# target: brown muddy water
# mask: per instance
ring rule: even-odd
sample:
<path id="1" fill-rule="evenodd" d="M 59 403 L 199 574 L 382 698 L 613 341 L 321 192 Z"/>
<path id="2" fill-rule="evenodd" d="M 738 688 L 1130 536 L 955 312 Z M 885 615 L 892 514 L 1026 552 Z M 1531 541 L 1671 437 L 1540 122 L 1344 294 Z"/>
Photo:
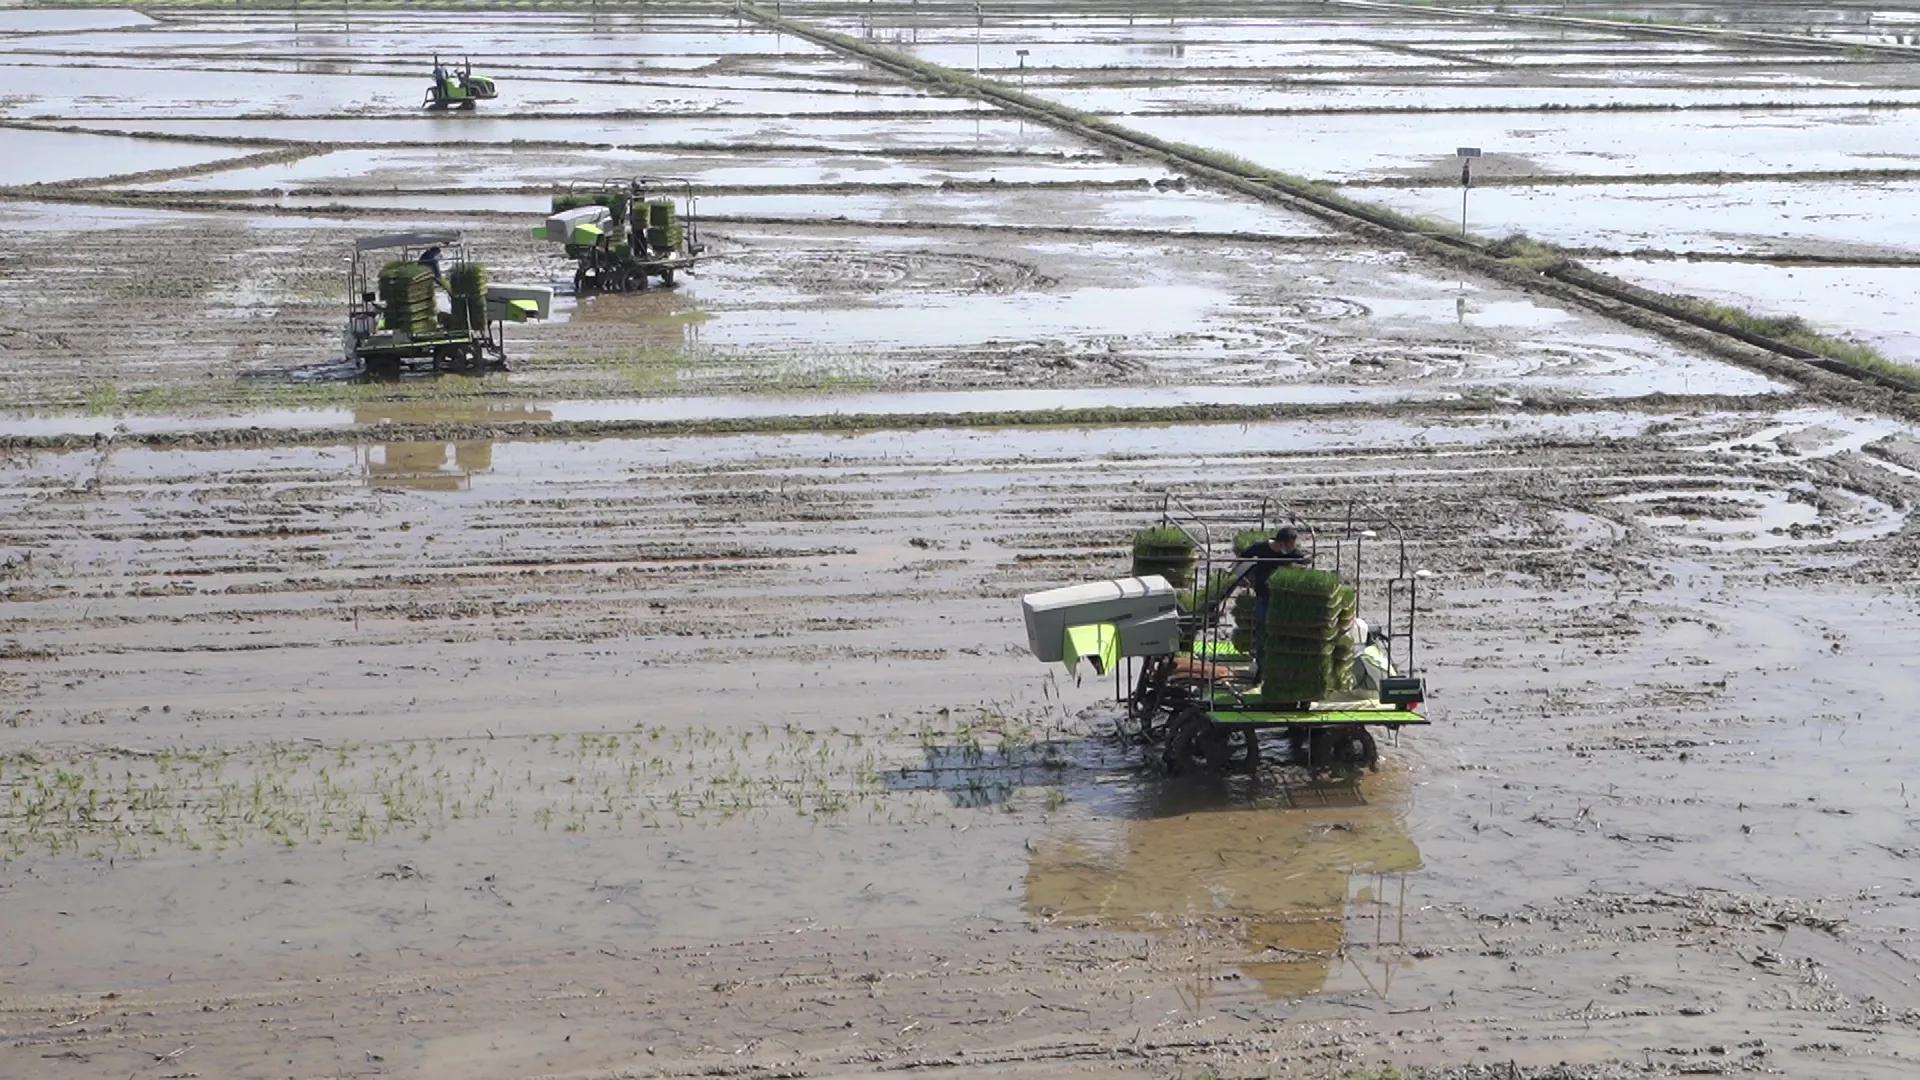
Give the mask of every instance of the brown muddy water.
<path id="1" fill-rule="evenodd" d="M 661 1075 L 732 1064 L 835 1072 L 857 1055 L 1077 1057 L 1135 1045 L 1139 1067 L 1269 1068 L 1277 1055 L 1345 1065 L 1500 1060 L 1804 1065 L 1897 1076 L 1913 1054 L 1912 813 L 1904 787 L 1913 674 L 1885 645 L 1915 616 L 1907 566 L 1917 445 L 1902 426 L 1818 411 L 1694 418 L 1456 422 L 1423 448 L 1394 424 L 1221 426 L 203 451 L 114 450 L 17 456 L 8 470 L 6 728 L 9 1061 L 136 1068 L 155 1044 L 185 1045 L 223 1075 L 324 1074 L 378 1056 L 391 1073 L 425 1076 L 467 1063 L 490 1075 L 600 1075 L 645 1055 Z M 1102 685 L 1051 675 L 1021 653 L 1014 598 L 1023 590 L 1117 572 L 1123 539 L 1169 482 L 1190 495 L 1265 491 L 1325 511 L 1356 489 L 1387 499 L 1441 582 L 1422 636 L 1437 721 L 1387 747 L 1387 767 L 1355 784 L 1313 784 L 1277 764 L 1253 779 L 1167 781 L 1110 738 Z M 1757 546 L 1685 543 L 1742 511 L 1730 489 L 1803 507 Z M 407 483 L 450 462 L 467 470 L 458 484 Z"/>
<path id="2" fill-rule="evenodd" d="M 474 1077 L 1347 1076 L 1385 1066 L 1449 1078 L 1716 1075 L 1907 1077 L 1920 1067 L 1920 815 L 1910 802 L 1920 441 L 1902 401 L 1810 378 L 1400 251 L 892 75 L 711 8 L 637 12 L 227 13 L 0 14 L 7 115 L 87 116 L 85 134 L 14 130 L 61 153 L 21 159 L 62 186 L 4 192 L 0 221 L 0 1077 Z M 1272 746 L 1256 776 L 1167 778 L 1114 737 L 1111 686 L 1040 666 L 1021 647 L 1020 594 L 1125 572 L 1126 539 L 1172 494 L 1223 514 L 1273 499 L 1328 517 L 1373 503 L 1408 531 L 1411 564 L 1434 573 L 1418 642 L 1434 723 L 1386 741 L 1377 774 L 1316 782 Z M 1837 89 L 1902 88 L 1896 65 L 1822 53 L 1812 59 L 1352 5 L 1196 12 L 1012 11 L 787 4 L 785 13 L 949 59 L 1030 64 L 1033 88 L 1139 86 L 1140 112 L 1234 104 L 1235 94 L 1435 86 L 1739 90 L 1787 68 Z M 548 181 L 598 160 L 661 162 L 707 177 L 713 259 L 671 291 L 560 301 L 554 323 L 512 330 L 513 371 L 485 378 L 359 383 L 337 361 L 341 254 L 354 234 L 454 223 L 502 279 L 566 282 L 566 265 L 529 235 Z M 1766 153 L 1815 131 L 1834 160 L 1873 157 L 1900 110 L 1843 125 L 1845 97 L 1778 124 L 1734 110 L 1678 118 L 1712 154 Z M 431 41 L 525 69 L 522 94 L 469 117 L 415 117 L 397 43 Z M 1620 151 L 1624 120 L 1542 114 L 1432 122 L 1432 133 L 1528 132 L 1515 167 Z M 1449 149 L 1352 142 L 1393 124 L 1322 116 L 1326 165 L 1418 173 Z M 1255 156 L 1286 146 L 1282 117 L 1158 115 L 1169 133 Z M 1857 274 L 1821 306 L 1840 324 L 1885 322 L 1896 307 Z M 66 62 L 128 65 L 127 92 L 76 99 Z M 449 178 L 443 160 L 477 143 L 513 176 Z M 1240 408 L 1236 422 L 1167 421 L 1163 406 Z"/>

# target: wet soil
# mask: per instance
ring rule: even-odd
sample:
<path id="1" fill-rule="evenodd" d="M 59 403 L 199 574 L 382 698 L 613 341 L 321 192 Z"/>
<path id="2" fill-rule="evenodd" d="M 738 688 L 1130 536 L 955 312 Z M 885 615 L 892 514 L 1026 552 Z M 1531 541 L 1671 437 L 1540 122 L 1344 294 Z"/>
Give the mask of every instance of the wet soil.
<path id="1" fill-rule="evenodd" d="M 101 131 L 167 132 L 101 173 L 89 155 L 61 175 L 135 178 L 0 193 L 0 1077 L 108 1077 L 1177 1076 L 1612 1078 L 1685 1074 L 1904 1077 L 1920 1068 L 1920 816 L 1910 804 L 1920 434 L 1887 395 L 1745 365 L 1541 294 L 1348 236 L 1006 114 L 904 118 L 897 100 L 922 93 L 863 65 L 708 8 L 637 12 L 265 13 L 1 20 L 0 53 L 148 66 L 167 93 L 86 103 Z M 1167 492 L 1219 515 L 1248 515 L 1263 497 L 1330 519 L 1367 502 L 1408 533 L 1408 566 L 1432 571 L 1416 641 L 1433 723 L 1387 741 L 1378 773 L 1314 779 L 1274 739 L 1253 776 L 1170 778 L 1115 736 L 1111 685 L 1038 665 L 1021 646 L 1021 593 L 1125 572 L 1125 537 L 1154 520 Z M 1819 54 L 1698 63 L 1706 47 L 1337 4 L 1240 11 L 1007 13 L 979 28 L 990 67 L 1029 47 L 1034 87 L 1153 80 L 1139 100 L 1219 102 L 1230 76 L 1437 83 L 1683 86 L 1788 69 L 1897 86 L 1897 66 Z M 457 223 L 501 279 L 564 281 L 565 265 L 527 234 L 545 183 L 599 154 L 654 154 L 675 141 L 705 183 L 713 259 L 671 290 L 560 301 L 554 323 L 513 329 L 511 373 L 365 384 L 336 361 L 340 253 L 355 233 Z M 540 97 L 466 117 L 411 118 L 398 48 L 428 40 L 521 64 Z M 790 1 L 786 14 L 973 63 L 972 8 L 934 4 L 884 11 Z M 614 77 L 697 104 L 701 118 L 623 115 Z M 479 142 L 505 178 L 449 181 L 435 159 Z M 197 52 L 247 70 L 175 78 Z M 1884 323 L 1898 305 L 1860 299 L 1842 319 Z M 1371 566 L 1362 607 L 1379 607 L 1385 564 Z M 762 117 L 766 93 L 813 117 Z"/>
<path id="2" fill-rule="evenodd" d="M 1767 379 L 1694 358 L 1655 337 L 1488 282 L 1465 280 L 1415 258 L 1351 247 L 1269 209 L 1258 213 L 1296 236 L 1103 237 L 1100 200 L 1063 192 L 1022 192 L 868 196 L 914 217 L 882 232 L 837 224 L 709 225 L 713 259 L 682 285 L 642 295 L 565 300 L 556 324 L 512 330 L 513 372 L 499 377 L 414 385 L 352 384 L 337 354 L 340 236 L 401 227 L 400 219 L 250 220 L 236 213 L 181 213 L 112 229 L 33 227 L 0 237 L 0 282 L 17 297 L 5 324 L 16 362 L 0 375 L 0 394 L 12 410 L 229 414 L 223 425 L 247 426 L 250 409 L 425 396 L 547 398 L 759 391 L 818 392 L 1200 385 L 1267 387 L 1358 387 L 1375 396 L 1741 394 L 1779 389 Z M 499 280 L 568 284 L 558 250 L 528 237 L 520 221 L 470 221 L 465 234 Z M 1034 221 L 1028 229 L 966 228 L 966 205 L 984 206 L 978 217 Z M 16 205 L 16 214 L 59 220 L 64 204 Z M 115 252 L 148 252 L 139 262 L 114 264 Z M 961 215 L 960 229 L 938 229 L 946 212 Z M 1138 199 L 1180 201 L 1181 194 L 1149 191 Z M 110 309 L 132 324 L 86 317 Z"/>
<path id="3" fill-rule="evenodd" d="M 7 468 L 5 723 L 8 1067 L 87 1077 L 190 1045 L 198 1071 L 322 1075 L 375 1061 L 389 1074 L 682 1075 L 721 1066 L 830 1075 L 890 1061 L 943 1069 L 1231 1071 L 1492 1060 L 1668 1072 L 1687 1067 L 1898 1075 L 1919 1048 L 1910 806 L 1901 788 L 1911 675 L 1884 646 L 1914 616 L 1911 430 L 1813 409 L 1668 418 L 1483 418 L 1426 426 L 1367 421 L 1186 428 L 434 444 L 17 454 Z M 1113 740 L 1101 685 L 1050 676 L 1017 648 L 1019 592 L 1119 569 L 1118 538 L 1149 515 L 1163 484 L 1191 494 L 1261 491 L 1323 513 L 1364 488 L 1417 529 L 1413 558 L 1438 575 L 1421 642 L 1436 722 L 1391 744 L 1379 775 L 1317 784 L 1277 761 L 1253 779 L 1169 781 Z"/>

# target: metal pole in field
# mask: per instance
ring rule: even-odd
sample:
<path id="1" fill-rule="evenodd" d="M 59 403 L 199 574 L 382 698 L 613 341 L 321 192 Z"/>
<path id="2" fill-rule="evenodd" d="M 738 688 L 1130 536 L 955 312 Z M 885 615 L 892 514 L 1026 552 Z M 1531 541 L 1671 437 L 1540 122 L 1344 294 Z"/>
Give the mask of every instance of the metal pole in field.
<path id="1" fill-rule="evenodd" d="M 976 58 L 974 74 L 977 79 L 981 72 L 981 43 L 984 18 L 982 4 L 977 0 L 973 5 L 976 18 Z"/>
<path id="2" fill-rule="evenodd" d="M 1483 155 L 1479 148 L 1469 147 L 1461 147 L 1456 150 L 1456 155 L 1462 159 L 1461 171 L 1462 204 L 1460 233 L 1463 238 L 1467 235 L 1468 207 L 1468 195 L 1471 185 L 1471 160 Z"/>

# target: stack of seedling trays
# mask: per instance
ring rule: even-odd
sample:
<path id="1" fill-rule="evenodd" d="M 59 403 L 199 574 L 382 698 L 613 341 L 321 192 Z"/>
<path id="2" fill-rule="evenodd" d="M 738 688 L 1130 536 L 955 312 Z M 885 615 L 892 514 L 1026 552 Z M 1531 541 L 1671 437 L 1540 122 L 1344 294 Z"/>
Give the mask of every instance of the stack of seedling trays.
<path id="1" fill-rule="evenodd" d="M 487 324 L 487 274 L 484 265 L 476 263 L 462 263 L 454 267 L 449 275 L 449 290 L 452 300 L 453 324 L 455 328 L 475 332 L 482 332 Z"/>
<path id="2" fill-rule="evenodd" d="M 1197 621 L 1192 615 L 1195 598 L 1192 586 L 1197 558 L 1195 541 L 1183 530 L 1172 526 L 1161 526 L 1144 530 L 1134 535 L 1132 547 L 1132 577 L 1161 576 L 1173 586 L 1181 614 L 1180 649 L 1192 649 L 1198 628 Z"/>
<path id="3" fill-rule="evenodd" d="M 1358 607 L 1355 591 L 1332 572 L 1299 568 L 1280 568 L 1269 576 L 1269 606 L 1262 662 L 1262 700 L 1269 705 L 1299 706 L 1326 698 L 1351 686 L 1353 647 L 1349 629 Z"/>
<path id="4" fill-rule="evenodd" d="M 683 234 L 682 226 L 678 223 L 675 205 L 669 200 L 646 202 L 647 224 L 646 240 L 649 246 L 657 252 L 670 254 L 679 251 Z"/>
<path id="5" fill-rule="evenodd" d="M 1162 576 L 1177 590 L 1187 589 L 1191 584 L 1197 559 L 1194 541 L 1180 528 L 1165 526 L 1144 530 L 1134 535 L 1132 547 L 1132 577 Z"/>
<path id="6" fill-rule="evenodd" d="M 403 332 L 414 338 L 434 336 L 438 331 L 434 293 L 435 285 L 433 272 L 418 262 L 399 260 L 386 264 L 378 274 L 378 295 L 384 310 L 384 324 L 386 329 Z"/>

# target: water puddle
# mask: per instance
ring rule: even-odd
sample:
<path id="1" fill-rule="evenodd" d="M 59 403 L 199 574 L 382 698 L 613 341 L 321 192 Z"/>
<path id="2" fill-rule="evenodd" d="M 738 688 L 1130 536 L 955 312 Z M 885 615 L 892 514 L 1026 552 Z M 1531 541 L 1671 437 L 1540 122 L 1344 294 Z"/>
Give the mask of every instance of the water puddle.
<path id="1" fill-rule="evenodd" d="M 1402 823 L 1407 779 L 1390 769 L 1357 785 L 1293 783 L 1265 776 L 1241 792 L 1216 781 L 1167 781 L 1123 789 L 1104 810 L 1111 813 L 1038 843 L 1025 878 L 1028 913 L 1042 919 L 1127 932 L 1190 933 L 1227 938 L 1245 955 L 1232 965 L 1268 998 L 1293 999 L 1319 992 L 1348 963 L 1383 998 L 1399 969 L 1410 963 L 1403 936 L 1410 885 L 1417 891 L 1422 856 Z"/>
<path id="2" fill-rule="evenodd" d="M 855 221 L 1140 230 L 1144 229 L 1171 232 L 1225 232 L 1267 236 L 1310 237 L 1329 235 L 1327 230 L 1310 219 L 1276 207 L 1199 190 L 1163 191 L 1145 189 L 1128 191 L 945 191 L 906 195 L 867 194 L 821 197 L 805 195 L 719 195 L 700 200 L 703 213 L 748 218 L 775 218 L 783 220 Z"/>
<path id="3" fill-rule="evenodd" d="M 110 8 L 78 8 L 65 10 L 0 10 L 0 34 L 38 34 L 155 25 L 155 19 L 131 10 Z"/>
<path id="4" fill-rule="evenodd" d="M 0 184 L 15 185 L 64 182 L 144 171 L 202 165 L 233 157 L 242 152 L 230 147 L 156 141 L 115 136 L 15 129 L 8 129 L 3 136 L 7 153 L 0 160 Z"/>
<path id="5" fill-rule="evenodd" d="M 1558 245 L 1629 251 L 1779 254 L 1907 253 L 1920 246 L 1920 224 L 1904 215 L 1886 213 L 1887 206 L 1920 198 L 1920 181 L 1759 181 L 1718 184 L 1631 184 L 1483 188 L 1472 192 L 1470 211 L 1473 230 L 1493 236 L 1518 231 Z M 1436 187 L 1413 189 L 1353 189 L 1350 194 L 1410 213 L 1457 217 L 1460 207 L 1459 189 Z"/>
<path id="6" fill-rule="evenodd" d="M 251 190 L 304 186 L 392 188 L 539 186 L 612 176 L 649 174 L 683 176 L 702 186 L 758 185 L 909 184 L 936 186 L 948 181 L 978 183 L 1145 182 L 1168 175 L 1161 169 L 1144 163 L 1128 164 L 1094 159 L 942 158 L 913 162 L 868 155 L 752 156 L 655 152 L 595 148 L 575 150 L 515 150 L 478 147 L 466 152 L 460 170 L 446 170 L 444 147 L 338 150 L 290 162 L 178 178 L 138 186 L 142 191 Z M 806 199 L 831 205 L 837 198 L 817 194 Z"/>
<path id="7" fill-rule="evenodd" d="M 68 203 L 22 202 L 0 203 L 0 223 L 11 232 L 91 232 L 103 229 L 141 227 L 148 228 L 170 222 L 208 221 L 209 215 L 135 208 Z M 329 223 L 329 227 L 338 228 L 337 223 Z"/>
<path id="8" fill-rule="evenodd" d="M 771 32 L 749 23 L 737 32 L 676 31 L 667 27 L 649 27 L 638 33 L 609 28 L 609 34 L 556 33 L 538 26 L 489 27 L 484 21 L 464 30 L 436 21 L 421 21 L 410 29 L 433 35 L 433 45 L 446 55 L 473 56 L 477 63 L 488 57 L 646 57 L 650 56 L 699 57 L 825 54 L 826 50 L 796 36 Z M 421 58 L 420 42 L 391 22 L 375 19 L 311 23 L 298 30 L 293 23 L 231 26 L 217 20 L 202 24 L 216 29 L 195 30 L 188 27 L 53 34 L 35 37 L 33 48 L 51 50 L 136 52 L 146 50 L 161 53 L 184 48 L 241 55 L 336 55 L 343 58 L 368 57 Z"/>
<path id="9" fill-rule="evenodd" d="M 1474 43 L 1543 43 L 1602 39 L 1602 35 L 1505 27 L 1465 25 L 1452 19 L 1412 19 L 1396 16 L 1392 24 L 1369 20 L 1361 35 L 1352 21 L 1306 17 L 1281 20 L 1205 15 L 1204 20 L 1123 16 L 1104 13 L 1049 12 L 1044 15 L 1027 15 L 1014 11 L 995 11 L 989 24 L 974 27 L 969 20 L 908 19 L 895 11 L 862 18 L 808 17 L 813 25 L 888 44 L 970 44 L 977 39 L 985 43 L 1022 45 L 1032 47 L 1096 45 L 1234 44 L 1347 43 L 1360 35 L 1370 40 L 1423 45 L 1458 45 Z"/>
<path id="10" fill-rule="evenodd" d="M 111 67 L 110 95 L 100 93 L 101 85 L 76 78 L 73 69 L 53 66 L 58 60 L 43 57 L 32 64 L 0 64 L 0 90 L 15 117 L 63 120 L 173 114 L 203 117 L 356 113 L 418 115 L 427 78 L 412 74 L 324 74 L 315 72 L 171 70 L 129 66 Z M 502 98 L 485 106 L 491 112 L 527 111 L 541 114 L 520 120 L 520 138 L 532 136 L 546 116 L 594 112 L 792 114 L 922 111 L 932 113 L 968 112 L 973 103 L 961 98 L 934 95 L 873 97 L 800 91 L 648 86 L 535 79 L 505 73 L 498 76 Z"/>
<path id="11" fill-rule="evenodd" d="M 995 413 L 1097 408 L 1141 408 L 1245 404 L 1326 404 L 1403 399 L 1406 393 L 1384 388 L 1306 385 L 1302 386 L 1176 386 L 1119 388 L 1025 389 L 752 397 L 707 395 L 542 403 L 406 402 L 371 407 L 267 410 L 223 416 L 66 416 L 0 415 L 0 434 L 21 437 L 123 433 L 141 434 L 196 431 L 213 427 L 276 430 L 377 427 L 382 424 L 482 424 L 556 421 L 586 423 L 699 421 L 765 417 Z"/>
<path id="12" fill-rule="evenodd" d="M 1135 232 L 1154 229 L 1175 238 L 1184 233 L 1232 234 L 1249 237 L 1317 237 L 1329 234 L 1323 226 L 1279 208 L 1200 191 L 1162 192 L 1155 190 L 1023 190 L 1011 187 L 997 191 L 932 190 L 896 193 L 810 195 L 713 195 L 700 198 L 699 209 L 704 218 L 855 225 L 862 223 L 993 226 L 1036 229 L 1065 228 L 1093 231 Z M 543 213 L 549 198 L 543 194 L 418 194 L 287 195 L 271 197 L 271 205 L 286 207 L 343 207 L 402 211 Z M 721 263 L 716 262 L 708 273 L 724 275 Z"/>
<path id="13" fill-rule="evenodd" d="M 1046 88 L 1045 97 L 1083 111 L 1119 115 L 1198 109 L 1228 112 L 1247 110 L 1389 109 L 1510 109 L 1518 113 L 1545 109 L 1627 105 L 1679 107 L 1710 105 L 1865 105 L 1870 101 L 1920 103 L 1920 90 L 1873 87 L 1820 87 L 1757 85 L 1750 88 L 1642 86 L 1469 86 L 1321 84 L 1294 82 L 1276 87 L 1198 80 L 1174 85 L 1069 85 Z"/>
<path id="14" fill-rule="evenodd" d="M 1920 328 L 1912 324 L 1913 300 L 1920 292 L 1920 267 L 1852 266 L 1812 266 L 1770 263 L 1731 262 L 1689 258 L 1685 260 L 1612 259 L 1591 261 L 1593 268 L 1654 289 L 1688 294 L 1758 312 L 1795 314 L 1820 331 L 1866 342 L 1890 358 L 1920 365 Z M 1887 227 L 1907 224 L 1899 219 L 1887 218 Z"/>
<path id="15" fill-rule="evenodd" d="M 1363 68 L 1428 67 L 1444 65 L 1445 61 L 1352 44 L 1342 45 L 1247 42 L 1221 43 L 1166 41 L 1114 44 L 1064 42 L 1029 46 L 1013 41 L 998 43 L 915 44 L 905 49 L 918 58 L 959 70 L 981 70 L 1002 75 L 1019 69 L 1021 48 L 1028 49 L 1027 66 L 1038 68 L 1179 68 L 1184 67 L 1289 68 Z"/>
<path id="16" fill-rule="evenodd" d="M 370 116 L 360 120 L 335 117 L 240 119 L 235 118 L 99 120 L 87 126 L 109 131 L 133 131 L 183 135 L 241 136 L 315 142 L 507 144 L 531 138 L 580 144 L 648 147 L 703 143 L 753 150 L 792 147 L 835 150 L 966 148 L 985 153 L 1028 152 L 1090 154 L 1086 144 L 1037 124 L 1008 119 L 985 111 L 964 117 L 937 116 L 890 119 L 879 125 L 870 120 L 818 118 L 777 119 L 685 118 L 518 118 L 484 113 Z"/>
<path id="17" fill-rule="evenodd" d="M 1635 174 L 1716 171 L 1740 173 L 1913 167 L 1920 158 L 1920 117 L 1909 110 L 1819 110 L 1757 109 L 1674 115 L 1661 118 L 1662 139 L 1648 140 L 1648 118 L 1634 113 L 1448 114 L 1421 117 L 1419 139 L 1407 138 L 1407 117 L 1393 115 L 1128 117 L 1129 125 L 1149 134 L 1240 154 L 1269 167 L 1323 177 L 1417 174 L 1450 157 L 1456 146 L 1477 146 L 1487 153 L 1522 156 L 1536 163 L 1540 171 L 1581 174 Z"/>

